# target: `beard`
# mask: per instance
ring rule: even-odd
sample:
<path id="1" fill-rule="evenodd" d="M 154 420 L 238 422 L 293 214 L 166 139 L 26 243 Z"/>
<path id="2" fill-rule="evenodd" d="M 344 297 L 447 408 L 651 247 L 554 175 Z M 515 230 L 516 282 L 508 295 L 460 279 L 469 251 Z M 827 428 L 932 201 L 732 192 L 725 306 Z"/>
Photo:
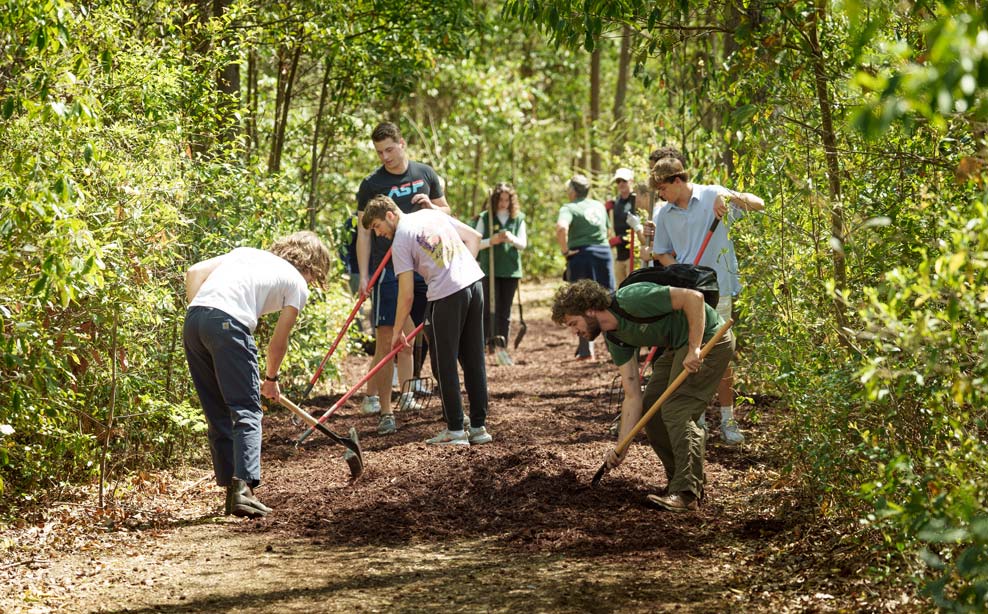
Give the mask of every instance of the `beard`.
<path id="1" fill-rule="evenodd" d="M 598 319 L 595 317 L 590 317 L 583 315 L 585 316 L 581 316 L 584 320 L 587 329 L 585 333 L 581 333 L 581 336 L 588 341 L 594 341 L 602 332 Z"/>

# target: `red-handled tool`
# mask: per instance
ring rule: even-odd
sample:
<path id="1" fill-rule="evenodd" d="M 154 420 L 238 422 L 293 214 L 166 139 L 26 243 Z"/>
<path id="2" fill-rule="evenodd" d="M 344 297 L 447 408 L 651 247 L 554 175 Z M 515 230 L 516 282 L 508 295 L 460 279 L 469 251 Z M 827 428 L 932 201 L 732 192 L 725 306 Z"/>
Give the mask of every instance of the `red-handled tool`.
<path id="1" fill-rule="evenodd" d="M 322 360 L 303 393 L 302 397 L 307 398 L 311 392 L 315 384 L 321 375 L 326 364 L 338 346 L 365 300 L 391 257 L 391 250 L 389 249 L 383 258 L 369 281 L 365 292 L 360 294 L 356 303 L 336 338 L 328 351 Z"/>
<path id="2" fill-rule="evenodd" d="M 698 265 L 712 236 L 716 229 L 720 221 L 720 218 L 715 217 L 709 228 L 698 252 L 692 264 L 696 266 Z M 651 348 L 640 370 L 640 380 L 644 377 L 645 368 L 652 363 L 659 346 L 656 346 Z"/>
<path id="3" fill-rule="evenodd" d="M 389 363 L 403 348 L 399 347 L 393 349 L 380 361 L 355 385 L 345 394 L 329 409 L 316 421 L 321 424 L 326 421 L 358 390 L 378 372 L 384 365 Z M 296 441 L 296 445 L 300 444 L 310 435 L 315 431 L 310 426 Z M 410 342 L 424 327 L 424 323 L 421 323 L 405 338 Z M 378 342 L 384 342 L 384 340 L 378 340 Z"/>

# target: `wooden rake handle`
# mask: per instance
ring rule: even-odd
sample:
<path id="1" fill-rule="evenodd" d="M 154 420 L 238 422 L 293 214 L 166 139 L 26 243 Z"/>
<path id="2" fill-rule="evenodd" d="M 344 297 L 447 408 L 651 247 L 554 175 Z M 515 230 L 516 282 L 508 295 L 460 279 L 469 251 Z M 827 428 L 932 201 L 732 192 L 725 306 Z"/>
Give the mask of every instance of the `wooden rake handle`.
<path id="1" fill-rule="evenodd" d="M 667 388 L 635 425 L 629 433 L 619 442 L 615 449 L 618 456 L 624 453 L 637 435 L 660 409 L 662 406 L 690 374 L 684 369 Z M 704 359 L 732 326 L 734 321 L 729 318 L 708 342 L 701 348 L 700 359 Z M 608 469 L 606 461 L 599 469 L 591 482 L 592 486 L 597 486 Z"/>

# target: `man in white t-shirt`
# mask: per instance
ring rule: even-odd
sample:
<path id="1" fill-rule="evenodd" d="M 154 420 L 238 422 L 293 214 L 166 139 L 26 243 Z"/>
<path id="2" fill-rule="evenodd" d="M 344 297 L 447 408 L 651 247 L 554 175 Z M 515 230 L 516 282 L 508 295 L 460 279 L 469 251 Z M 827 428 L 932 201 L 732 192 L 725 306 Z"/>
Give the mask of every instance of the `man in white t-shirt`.
<path id="1" fill-rule="evenodd" d="M 392 347 L 412 348 L 401 328 L 411 311 L 414 297 L 414 273 L 421 274 L 428 286 L 425 329 L 429 339 L 432 368 L 438 382 L 446 428 L 426 443 L 441 445 L 478 445 L 493 441 L 485 426 L 488 402 L 484 339 L 483 274 L 476 260 L 481 238 L 480 233 L 441 211 L 426 209 L 406 214 L 387 196 L 378 196 L 371 199 L 364 210 L 362 224 L 378 236 L 392 239 L 392 260 L 399 285 Z M 469 427 L 465 430 L 457 363 L 462 366 L 469 405 Z"/>
<path id="2" fill-rule="evenodd" d="M 289 334 L 309 295 L 308 283 L 324 283 L 330 263 L 330 252 L 313 232 L 303 231 L 279 240 L 267 251 L 243 247 L 194 265 L 187 272 L 185 282 L 189 305 L 183 331 L 183 342 L 191 376 L 208 424 L 208 436 L 217 484 L 227 488 L 225 513 L 252 518 L 264 516 L 272 510 L 257 499 L 252 490 L 260 483 L 261 422 L 262 416 L 260 395 L 278 402 L 280 398 L 278 371 L 287 352 Z M 261 315 L 281 312 L 267 348 L 265 371 L 262 384 L 253 334 Z"/>

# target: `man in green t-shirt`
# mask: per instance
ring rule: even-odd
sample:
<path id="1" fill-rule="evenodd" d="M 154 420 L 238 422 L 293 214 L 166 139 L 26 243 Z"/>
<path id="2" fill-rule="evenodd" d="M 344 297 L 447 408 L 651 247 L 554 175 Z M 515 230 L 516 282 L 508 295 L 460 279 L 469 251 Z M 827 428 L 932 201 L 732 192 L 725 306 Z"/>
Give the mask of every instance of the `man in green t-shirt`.
<path id="1" fill-rule="evenodd" d="M 608 215 L 603 204 L 589 197 L 590 181 L 586 176 L 578 174 L 572 177 L 567 185 L 567 195 L 570 201 L 561 207 L 557 219 L 556 235 L 558 244 L 567 261 L 566 279 L 571 282 L 586 279 L 593 280 L 609 288 L 615 288 L 612 256 L 607 237 Z M 593 343 L 580 338 L 576 354 L 578 360 L 595 360 Z"/>
<path id="2" fill-rule="evenodd" d="M 729 330 L 704 359 L 700 358 L 702 344 L 714 336 L 723 321 L 716 311 L 704 302 L 702 294 L 695 290 L 664 286 L 647 282 L 631 284 L 612 294 L 596 282 L 585 280 L 561 288 L 554 296 L 551 319 L 566 326 L 583 339 L 592 340 L 605 331 L 609 351 L 620 372 L 624 393 L 619 440 L 623 440 L 642 416 L 663 393 L 669 384 L 685 369 L 689 375 L 645 427 L 650 444 L 662 462 L 668 482 L 665 492 L 646 496 L 651 504 L 670 511 L 696 510 L 703 493 L 704 432 L 695 422 L 703 413 L 734 353 L 735 339 Z M 654 364 L 654 369 L 643 394 L 639 381 L 639 347 L 659 346 L 665 349 Z M 604 460 L 611 469 L 620 465 L 626 453 L 619 456 L 612 449 Z M 652 322 L 636 322 L 619 313 L 646 320 L 660 316 Z"/>

